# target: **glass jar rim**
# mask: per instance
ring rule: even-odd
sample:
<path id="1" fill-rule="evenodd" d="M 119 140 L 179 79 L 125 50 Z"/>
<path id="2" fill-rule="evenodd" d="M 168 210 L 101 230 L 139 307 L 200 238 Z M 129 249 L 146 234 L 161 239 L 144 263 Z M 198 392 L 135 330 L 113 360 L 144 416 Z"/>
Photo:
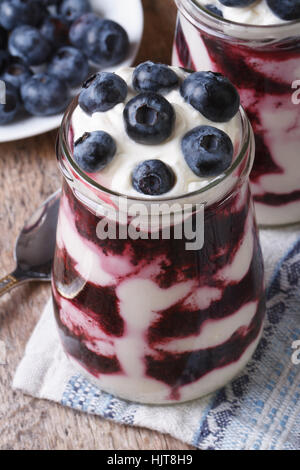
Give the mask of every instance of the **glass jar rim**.
<path id="1" fill-rule="evenodd" d="M 215 27 L 217 30 L 220 25 L 225 25 L 229 28 L 228 32 L 235 33 L 239 38 L 239 32 L 243 36 L 245 29 L 253 35 L 253 38 L 265 40 L 265 33 L 267 32 L 271 35 L 278 32 L 283 33 L 282 37 L 288 37 L 290 34 L 291 27 L 299 27 L 300 23 L 300 19 L 271 25 L 257 25 L 235 22 L 218 16 L 208 10 L 197 2 L 197 0 L 174 0 L 180 10 L 182 6 L 191 17 L 194 15 L 200 14 L 202 19 L 208 27 Z M 287 35 L 284 35 L 285 31 L 287 31 Z M 260 38 L 260 34 L 264 36 Z M 194 19 L 198 19 L 195 16 Z"/>
<path id="2" fill-rule="evenodd" d="M 236 157 L 229 168 L 220 175 L 216 177 L 203 187 L 194 191 L 188 193 L 170 197 L 155 197 L 131 196 L 114 191 L 100 184 L 88 176 L 77 164 L 72 155 L 72 151 L 69 144 L 69 134 L 72 116 L 75 109 L 78 104 L 78 96 L 71 101 L 64 115 L 59 129 L 57 143 L 57 155 L 61 170 L 64 177 L 69 180 L 73 178 L 65 164 L 60 157 L 59 151 L 61 151 L 67 162 L 73 174 L 75 174 L 79 180 L 83 182 L 93 190 L 97 190 L 109 196 L 120 198 L 126 198 L 127 201 L 149 203 L 161 203 L 180 202 L 187 198 L 193 198 L 204 194 L 218 186 L 230 178 L 234 173 L 243 163 L 246 160 L 243 170 L 239 175 L 239 180 L 248 177 L 252 168 L 254 159 L 254 137 L 252 127 L 244 109 L 240 105 L 239 113 L 241 120 L 241 128 L 242 136 L 239 151 Z M 224 196 L 230 192 L 226 191 Z M 250 146 L 250 152 L 248 151 Z"/>

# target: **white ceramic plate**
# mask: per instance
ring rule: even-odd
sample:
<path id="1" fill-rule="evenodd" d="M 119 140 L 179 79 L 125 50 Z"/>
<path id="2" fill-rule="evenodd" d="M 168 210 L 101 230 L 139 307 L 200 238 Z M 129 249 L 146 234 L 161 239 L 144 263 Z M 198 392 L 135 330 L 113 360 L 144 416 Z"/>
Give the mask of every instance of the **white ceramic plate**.
<path id="1" fill-rule="evenodd" d="M 141 0 L 89 0 L 92 6 L 94 11 L 104 17 L 118 22 L 125 28 L 129 36 L 131 47 L 127 59 L 116 66 L 109 69 L 110 71 L 114 71 L 123 66 L 131 66 L 133 63 L 137 54 L 142 37 L 144 20 L 143 15 L 143 10 Z M 44 133 L 59 127 L 62 118 L 62 114 L 48 117 L 33 117 L 27 115 L 18 119 L 7 125 L 0 126 L 0 142 L 7 142 L 30 137 Z"/>

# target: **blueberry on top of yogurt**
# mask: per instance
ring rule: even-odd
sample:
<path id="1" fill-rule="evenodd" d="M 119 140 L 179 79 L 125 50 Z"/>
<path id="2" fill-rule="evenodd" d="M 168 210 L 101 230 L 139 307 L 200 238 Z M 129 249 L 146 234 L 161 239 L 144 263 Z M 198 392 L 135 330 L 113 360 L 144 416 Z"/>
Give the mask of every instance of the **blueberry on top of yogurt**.
<path id="1" fill-rule="evenodd" d="M 132 176 L 132 183 L 135 189 L 142 194 L 155 196 L 164 194 L 168 192 L 174 186 L 175 176 L 171 168 L 161 161 L 153 159 L 154 160 L 148 160 L 141 163 L 134 169 Z"/>
<path id="2" fill-rule="evenodd" d="M 195 174 L 200 177 L 211 177 L 221 175 L 231 164 L 234 150 L 232 142 L 228 135 L 221 130 L 211 126 L 202 125 L 195 128 L 190 131 L 183 137 L 181 145 L 185 160 L 188 165 Z"/>
<path id="3" fill-rule="evenodd" d="M 191 104 L 196 109 L 202 113 L 206 118 L 214 122 L 226 122 L 233 118 L 238 111 L 240 104 L 240 98 L 238 92 L 232 83 L 225 77 L 219 73 L 209 72 L 196 72 L 188 76 L 181 85 L 181 94 L 187 102 Z"/>
<path id="4" fill-rule="evenodd" d="M 91 115 L 96 112 L 106 112 L 125 100 L 128 90 L 126 82 L 122 78 L 115 74 L 107 72 L 103 72 L 94 75 L 87 80 L 83 85 L 82 90 L 79 96 L 79 105 L 85 112 Z"/>
<path id="5" fill-rule="evenodd" d="M 179 80 L 177 75 L 171 68 L 166 65 L 162 64 L 156 64 L 150 61 L 147 61 L 137 66 L 134 71 L 133 76 L 133 86 L 135 90 L 140 91 L 150 91 L 160 93 L 171 90 L 179 85 Z"/>
<path id="6" fill-rule="evenodd" d="M 111 162 L 116 152 L 116 144 L 113 138 L 108 133 L 101 131 L 95 131 L 90 133 L 88 132 L 84 133 L 75 143 L 74 150 L 74 158 L 81 169 L 89 173 L 91 173 L 102 170 Z"/>
<path id="7" fill-rule="evenodd" d="M 165 141 L 171 134 L 173 130 L 175 121 L 175 114 L 174 109 L 170 103 L 160 94 L 152 92 L 143 92 L 136 96 L 127 103 L 124 110 L 124 119 L 127 133 L 131 139 L 138 143 L 146 145 L 156 145 Z"/>

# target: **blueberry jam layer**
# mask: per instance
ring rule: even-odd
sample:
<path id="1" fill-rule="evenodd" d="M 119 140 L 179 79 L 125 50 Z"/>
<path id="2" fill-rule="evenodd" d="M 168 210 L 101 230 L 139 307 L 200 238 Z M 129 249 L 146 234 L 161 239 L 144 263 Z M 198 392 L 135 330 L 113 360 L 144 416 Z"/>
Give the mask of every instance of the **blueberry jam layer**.
<path id="1" fill-rule="evenodd" d="M 103 389 L 124 398 L 143 402 L 164 403 L 194 399 L 222 386 L 243 368 L 253 353 L 259 341 L 265 311 L 264 302 L 263 266 L 249 189 L 246 183 L 224 200 L 205 209 L 204 246 L 201 250 L 186 250 L 186 240 L 178 240 L 171 236 L 171 240 L 153 239 L 99 240 L 95 234 L 100 219 L 75 197 L 69 186 L 65 182 L 60 209 L 57 238 L 57 246 L 53 274 L 53 296 L 57 323 L 65 352 Z"/>
<path id="2" fill-rule="evenodd" d="M 276 45 L 258 48 L 242 45 L 224 38 L 218 38 L 197 29 L 183 15 L 179 15 L 174 46 L 173 61 L 174 65 L 200 70 L 205 68 L 220 72 L 229 78 L 238 87 L 242 103 L 249 117 L 255 134 L 256 144 L 256 156 L 251 177 L 252 187 L 259 223 L 273 225 L 296 222 L 300 220 L 300 161 L 299 156 L 300 134 L 300 106 L 293 103 L 292 99 L 293 91 L 291 87 L 293 81 L 299 79 L 300 39 L 289 39 Z"/>

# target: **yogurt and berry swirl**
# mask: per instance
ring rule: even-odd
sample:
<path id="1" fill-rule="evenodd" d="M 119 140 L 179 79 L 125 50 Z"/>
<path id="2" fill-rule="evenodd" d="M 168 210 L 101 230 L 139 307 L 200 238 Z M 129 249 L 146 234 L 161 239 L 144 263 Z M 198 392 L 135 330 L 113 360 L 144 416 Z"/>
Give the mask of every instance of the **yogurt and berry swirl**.
<path id="1" fill-rule="evenodd" d="M 258 238 L 248 178 L 253 159 L 254 145 L 251 127 L 239 103 L 239 95 L 231 82 L 219 74 L 208 72 L 188 73 L 176 68 L 147 62 L 134 69 L 124 69 L 115 74 L 96 74 L 84 84 L 78 101 L 74 102 L 67 113 L 60 132 L 58 156 L 65 178 L 60 210 L 53 276 L 53 295 L 57 324 L 64 349 L 74 363 L 103 390 L 126 399 L 149 403 L 173 403 L 194 399 L 217 389 L 233 378 L 250 359 L 259 341 L 265 312 L 262 258 Z M 121 237 L 121 221 L 115 238 L 99 239 L 97 225 L 111 216 L 106 207 L 116 207 L 118 199 L 127 197 L 130 202 L 139 201 L 149 205 L 165 202 L 167 206 L 176 201 L 182 206 L 188 201 L 204 204 L 204 246 L 200 249 L 187 249 L 185 236 L 177 238 L 172 225 L 169 238 L 163 237 L 161 227 L 157 228 L 157 236 Z M 197 220 L 194 212 L 189 215 L 193 224 Z M 176 224 L 184 224 L 185 220 L 177 218 Z"/>
<path id="2" fill-rule="evenodd" d="M 246 110 L 255 134 L 256 144 L 256 155 L 251 179 L 258 220 L 261 225 L 282 225 L 298 222 L 300 218 L 300 163 L 299 158 L 300 130 L 300 105 L 293 99 L 300 76 L 300 36 L 299 32 L 300 16 L 300 0 L 176 0 L 179 10 L 173 57 L 173 64 L 195 70 L 212 70 L 223 74 L 230 79 L 239 90 L 242 104 Z"/>

